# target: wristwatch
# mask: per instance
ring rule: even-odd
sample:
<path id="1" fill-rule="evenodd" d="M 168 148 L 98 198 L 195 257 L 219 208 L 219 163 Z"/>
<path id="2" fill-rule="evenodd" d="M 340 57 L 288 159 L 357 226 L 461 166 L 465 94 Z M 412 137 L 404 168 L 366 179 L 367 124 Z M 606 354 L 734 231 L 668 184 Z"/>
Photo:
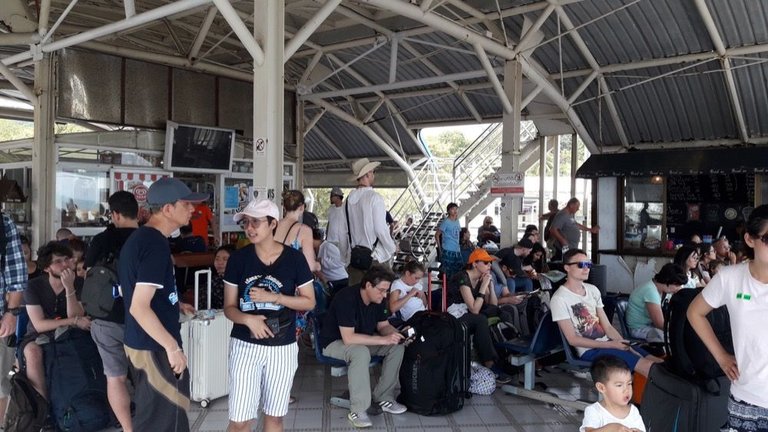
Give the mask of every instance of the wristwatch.
<path id="1" fill-rule="evenodd" d="M 14 316 L 18 316 L 20 313 L 21 312 L 21 308 L 17 307 L 13 308 L 8 308 L 4 311 L 7 313 L 11 313 Z"/>

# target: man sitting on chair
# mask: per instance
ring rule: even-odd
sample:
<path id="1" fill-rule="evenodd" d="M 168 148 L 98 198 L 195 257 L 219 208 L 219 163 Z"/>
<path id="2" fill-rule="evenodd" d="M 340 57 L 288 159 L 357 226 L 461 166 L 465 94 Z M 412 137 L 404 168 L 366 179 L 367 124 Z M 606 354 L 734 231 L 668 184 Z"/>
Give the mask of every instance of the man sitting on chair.
<path id="1" fill-rule="evenodd" d="M 323 355 L 344 360 L 348 365 L 348 381 L 351 408 L 347 419 L 357 428 L 373 426 L 366 412 L 373 399 L 383 411 L 393 414 L 402 414 L 408 409 L 394 400 L 394 392 L 404 354 L 404 346 L 399 343 L 404 337 L 388 323 L 384 300 L 395 275 L 385 268 L 375 265 L 365 273 L 359 286 L 351 286 L 342 290 L 336 294 L 324 319 L 320 335 L 320 342 Z M 372 395 L 370 385 L 369 364 L 372 356 L 384 356 L 381 375 Z"/>
<path id="2" fill-rule="evenodd" d="M 558 324 L 560 330 L 570 345 L 575 347 L 581 360 L 590 362 L 602 355 L 612 355 L 623 359 L 629 367 L 647 377 L 652 364 L 662 362 L 662 360 L 649 354 L 640 348 L 630 348 L 629 344 L 611 324 L 604 311 L 600 291 L 593 285 L 586 283 L 592 264 L 583 250 L 571 249 L 563 255 L 563 265 L 567 274 L 567 281 L 556 291 L 551 300 L 552 320 Z"/>

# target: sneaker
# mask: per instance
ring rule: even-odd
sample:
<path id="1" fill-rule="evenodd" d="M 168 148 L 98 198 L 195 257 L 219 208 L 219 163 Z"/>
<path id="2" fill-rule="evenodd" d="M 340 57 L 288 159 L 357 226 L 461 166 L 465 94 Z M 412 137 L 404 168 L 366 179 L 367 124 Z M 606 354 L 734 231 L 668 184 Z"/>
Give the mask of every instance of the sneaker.
<path id="1" fill-rule="evenodd" d="M 395 401 L 380 401 L 378 404 L 384 412 L 392 414 L 401 414 L 407 411 L 407 407 Z"/>
<path id="2" fill-rule="evenodd" d="M 354 427 L 359 428 L 364 428 L 371 427 L 372 423 L 368 415 L 364 412 L 354 413 L 356 412 L 350 412 L 347 417 L 349 421 Z"/>
<path id="3" fill-rule="evenodd" d="M 501 385 L 510 383 L 512 381 L 512 377 L 509 375 L 503 372 L 500 367 L 496 366 L 491 367 L 491 369 L 494 372 L 496 381 L 497 384 Z"/>

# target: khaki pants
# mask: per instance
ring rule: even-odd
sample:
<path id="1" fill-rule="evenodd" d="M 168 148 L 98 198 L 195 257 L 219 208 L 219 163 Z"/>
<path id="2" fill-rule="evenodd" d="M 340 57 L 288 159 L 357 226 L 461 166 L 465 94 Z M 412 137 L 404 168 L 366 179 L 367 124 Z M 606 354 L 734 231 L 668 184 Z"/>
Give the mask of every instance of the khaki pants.
<path id="1" fill-rule="evenodd" d="M 398 381 L 399 371 L 404 356 L 404 345 L 369 346 L 363 345 L 345 345 L 342 340 L 336 340 L 323 349 L 323 355 L 334 358 L 344 360 L 348 365 L 348 385 L 350 396 L 351 412 L 363 412 L 371 405 L 372 397 L 375 402 L 395 400 L 394 395 L 395 386 Z M 372 395 L 370 384 L 369 364 L 372 356 L 384 356 L 381 374 Z"/>

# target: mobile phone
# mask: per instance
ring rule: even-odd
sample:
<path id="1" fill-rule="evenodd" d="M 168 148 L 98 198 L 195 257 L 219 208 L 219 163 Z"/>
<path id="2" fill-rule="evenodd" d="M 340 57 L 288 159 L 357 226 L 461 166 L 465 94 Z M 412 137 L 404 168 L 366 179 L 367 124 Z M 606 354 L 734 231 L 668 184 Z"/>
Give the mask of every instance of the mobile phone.
<path id="1" fill-rule="evenodd" d="M 641 345 L 642 343 L 643 342 L 637 341 L 630 341 L 628 342 L 626 341 L 621 342 L 626 345 L 631 347 L 635 347 Z"/>
<path id="2" fill-rule="evenodd" d="M 278 318 L 267 318 L 265 322 L 266 324 L 269 328 L 273 335 L 277 335 L 279 331 L 280 327 Z"/>
<path id="3" fill-rule="evenodd" d="M 415 331 L 412 327 L 408 327 L 408 328 L 401 330 L 400 333 L 403 337 L 404 338 L 400 340 L 399 344 L 407 343 L 407 341 L 412 340 L 415 336 L 416 332 Z"/>

